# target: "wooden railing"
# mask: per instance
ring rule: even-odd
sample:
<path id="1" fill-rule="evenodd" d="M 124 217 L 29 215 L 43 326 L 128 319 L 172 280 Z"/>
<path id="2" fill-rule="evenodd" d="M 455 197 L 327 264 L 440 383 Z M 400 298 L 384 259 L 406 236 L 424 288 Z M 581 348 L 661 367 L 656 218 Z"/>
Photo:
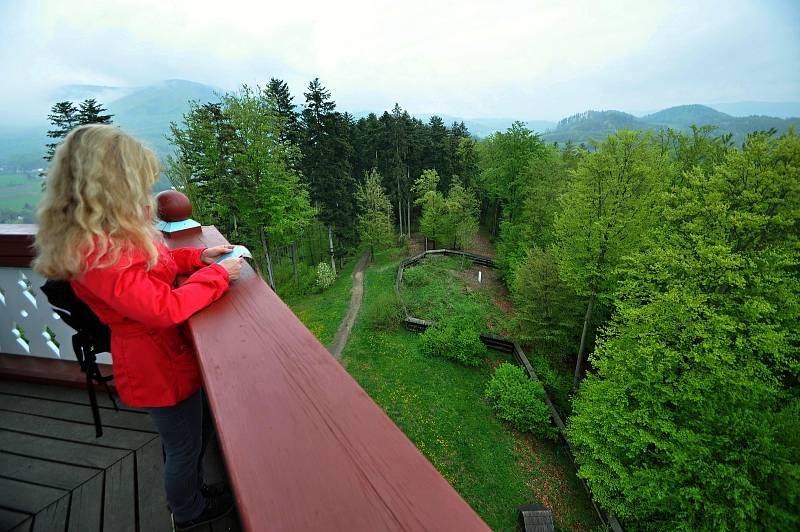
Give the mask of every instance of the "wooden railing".
<path id="1" fill-rule="evenodd" d="M 244 267 L 241 277 L 221 299 L 189 320 L 189 330 L 201 367 L 222 450 L 245 530 L 328 530 L 357 531 L 416 530 L 446 531 L 488 530 L 487 526 L 268 286 L 249 265 Z M 35 226 L 0 226 L 0 267 L 27 267 L 32 257 L 30 246 Z M 172 237 L 165 242 L 172 247 L 204 247 L 227 242 L 214 227 L 204 227 L 202 232 Z M 37 360 L 30 356 L 8 355 L 0 365 L 0 373 L 26 375 L 18 368 Z M 18 310 L 0 307 L 0 322 Z"/>

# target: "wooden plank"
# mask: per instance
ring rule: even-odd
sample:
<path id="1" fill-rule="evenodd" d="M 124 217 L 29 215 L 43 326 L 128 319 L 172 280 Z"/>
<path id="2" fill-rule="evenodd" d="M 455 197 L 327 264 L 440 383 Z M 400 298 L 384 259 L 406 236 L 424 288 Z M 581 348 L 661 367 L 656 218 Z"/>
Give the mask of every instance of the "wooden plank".
<path id="1" fill-rule="evenodd" d="M 106 468 L 126 455 L 131 451 L 103 447 L 99 447 L 88 444 L 59 440 L 46 437 L 12 432 L 0 429 L 0 450 L 22 455 L 87 467 L 101 469 Z"/>
<path id="2" fill-rule="evenodd" d="M 94 421 L 90 406 L 36 398 L 17 396 L 12 396 L 0 393 L 0 409 L 16 412 L 56 418 L 63 420 L 87 424 L 94 426 Z M 100 413 L 102 423 L 104 430 L 108 427 L 129 429 L 156 434 L 157 432 L 148 415 L 144 412 L 116 411 L 112 409 L 102 409 Z"/>
<path id="3" fill-rule="evenodd" d="M 0 379 L 11 379 L 85 388 L 85 375 L 81 372 L 77 361 L 55 359 L 32 356 L 24 356 L 4 353 L 0 353 Z M 111 374 L 110 366 L 105 364 L 97 364 L 103 375 Z M 112 390 L 114 382 L 110 383 Z"/>
<path id="4" fill-rule="evenodd" d="M 70 490 L 99 474 L 98 470 L 79 466 L 66 464 L 29 457 L 25 457 L 0 451 L 0 471 L 3 476 L 17 480 L 61 489 Z"/>
<path id="5" fill-rule="evenodd" d="M 67 402 L 83 405 L 89 405 L 88 392 L 82 388 L 70 387 L 30 382 L 0 379 L 0 393 L 21 396 Z M 96 387 L 98 403 L 101 409 L 114 409 L 110 396 Z M 121 410 L 146 414 L 143 410 L 133 409 L 124 405 L 115 398 Z M 4 398 L 0 397 L 0 405 L 4 403 Z"/>
<path id="6" fill-rule="evenodd" d="M 0 508 L 0 530 L 7 531 L 28 531 L 32 523 L 32 519 L 30 515 L 25 513 Z"/>
<path id="7" fill-rule="evenodd" d="M 0 477 L 0 499 L 3 507 L 9 510 L 31 514 L 36 514 L 66 495 L 68 495 L 68 491 L 59 489 L 36 485 L 16 480 Z"/>
<path id="8" fill-rule="evenodd" d="M 101 438 L 96 438 L 94 425 L 81 424 L 7 411 L 0 409 L 0 426 L 8 430 L 90 444 L 101 446 L 123 449 L 135 450 L 143 446 L 157 436 L 153 434 L 129 430 L 106 427 Z"/>
<path id="9" fill-rule="evenodd" d="M 168 532 L 172 529 L 170 514 L 166 508 L 167 503 L 164 490 L 163 467 L 163 460 L 160 440 L 156 439 L 147 444 L 136 452 L 136 466 L 138 485 L 137 502 L 139 514 L 140 530 L 151 532 Z"/>
<path id="10" fill-rule="evenodd" d="M 104 483 L 103 532 L 135 532 L 135 508 L 136 504 L 134 486 L 134 456 L 130 454 L 106 470 Z"/>
<path id="11" fill-rule="evenodd" d="M 488 530 L 487 526 L 409 440 L 247 264 L 243 267 L 241 277 L 221 300 L 191 318 L 189 324 L 217 425 L 221 444 L 245 529 L 252 530 L 346 530 L 350 531 L 433 530 L 441 531 Z M 169 246 L 207 246 L 227 243 L 214 228 L 206 228 L 200 238 L 170 239 Z"/>
<path id="12" fill-rule="evenodd" d="M 76 488 L 71 495 L 69 516 L 69 520 L 67 528 L 67 532 L 99 531 L 101 527 L 103 492 L 103 473 L 101 472 L 93 477 L 89 480 Z M 147 530 L 143 528 L 143 532 Z"/>
<path id="13" fill-rule="evenodd" d="M 68 493 L 35 515 L 32 528 L 32 532 L 62 532 L 66 529 L 70 498 Z"/>

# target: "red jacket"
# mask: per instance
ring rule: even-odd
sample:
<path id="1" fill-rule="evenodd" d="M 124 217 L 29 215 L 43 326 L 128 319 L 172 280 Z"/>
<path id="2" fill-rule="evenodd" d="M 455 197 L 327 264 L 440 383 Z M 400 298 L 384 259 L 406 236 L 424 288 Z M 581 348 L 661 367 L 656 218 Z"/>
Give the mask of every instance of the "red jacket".
<path id="1" fill-rule="evenodd" d="M 170 250 L 158 242 L 159 262 L 148 271 L 146 267 L 146 256 L 139 251 L 129 259 L 124 254 L 116 264 L 110 267 L 90 269 L 71 282 L 74 291 L 111 329 L 111 349 L 116 387 L 122 400 L 132 407 L 147 407 L 170 406 L 190 396 L 201 387 L 202 381 L 196 357 L 179 324 L 220 297 L 230 285 L 227 270 L 218 264 L 207 266 L 200 259 L 203 249 L 185 248 Z M 175 288 L 176 274 L 188 274 L 195 271 L 180 287 Z"/>

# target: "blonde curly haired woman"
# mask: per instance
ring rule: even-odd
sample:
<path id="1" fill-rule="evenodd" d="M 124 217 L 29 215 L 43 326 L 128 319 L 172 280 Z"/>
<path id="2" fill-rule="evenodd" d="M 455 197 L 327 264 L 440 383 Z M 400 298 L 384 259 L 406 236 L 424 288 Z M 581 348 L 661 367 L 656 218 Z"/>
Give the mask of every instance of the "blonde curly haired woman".
<path id="1" fill-rule="evenodd" d="M 111 330 L 111 348 L 116 389 L 126 405 L 147 409 L 160 435 L 165 454 L 165 489 L 177 530 L 184 530 L 212 521 L 232 510 L 233 499 L 228 491 L 207 488 L 202 475 L 202 456 L 211 424 L 203 403 L 202 382 L 197 360 L 179 325 L 196 312 L 217 300 L 240 275 L 241 259 L 229 259 L 215 265 L 215 259 L 231 250 L 230 246 L 168 250 L 153 227 L 154 201 L 150 191 L 159 174 L 159 163 L 154 153 L 134 138 L 114 126 L 86 125 L 72 130 L 57 149 L 48 172 L 46 191 L 38 210 L 39 227 L 35 242 L 37 253 L 33 268 L 49 279 L 68 280 L 77 296 L 84 301 Z M 191 274 L 179 288 L 174 285 L 178 274 Z"/>

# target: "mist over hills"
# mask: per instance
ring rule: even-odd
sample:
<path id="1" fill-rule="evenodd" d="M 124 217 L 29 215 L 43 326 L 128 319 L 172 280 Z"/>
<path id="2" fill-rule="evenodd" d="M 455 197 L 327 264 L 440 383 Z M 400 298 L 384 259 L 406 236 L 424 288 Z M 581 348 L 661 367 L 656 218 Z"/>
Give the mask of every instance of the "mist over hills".
<path id="1" fill-rule="evenodd" d="M 656 130 L 669 127 L 683 131 L 689 130 L 692 124 L 699 125 L 712 124 L 718 126 L 720 131 L 733 133 L 735 142 L 740 143 L 749 131 L 775 129 L 780 135 L 792 125 L 800 128 L 800 118 L 780 118 L 776 116 L 800 115 L 800 102 L 734 102 L 726 104 L 677 106 L 639 117 L 618 110 L 588 111 L 565 118 L 558 123 L 544 120 L 521 120 L 528 128 L 541 134 L 546 141 L 584 143 L 592 139 L 601 140 L 618 129 Z M 184 113 L 188 111 L 190 100 L 205 102 L 219 100 L 223 90 L 196 82 L 173 79 L 142 87 L 119 87 L 96 85 L 72 85 L 61 87 L 51 95 L 52 101 L 46 103 L 46 109 L 56 101 L 67 100 L 78 102 L 86 98 L 95 98 L 107 107 L 114 116 L 114 123 L 147 142 L 163 158 L 172 151 L 165 137 L 171 121 L 179 121 Z M 0 125 L 0 167 L 8 171 L 28 171 L 45 166 L 42 156 L 47 139 L 47 121 L 44 115 L 40 122 L 24 126 Z M 463 121 L 471 133 L 477 137 L 485 137 L 497 131 L 504 131 L 514 122 L 514 118 L 469 118 L 447 115 L 439 115 L 447 125 Z M 367 115 L 370 111 L 350 111 L 356 119 Z M 427 122 L 432 114 L 412 114 L 417 118 Z M 753 116 L 733 116 L 725 111 L 736 114 L 747 112 Z M 295 104 L 302 104 L 302 95 L 295 95 Z M 379 110 L 374 113 L 380 115 L 384 110 Z M 762 116 L 771 112 L 775 116 Z"/>

